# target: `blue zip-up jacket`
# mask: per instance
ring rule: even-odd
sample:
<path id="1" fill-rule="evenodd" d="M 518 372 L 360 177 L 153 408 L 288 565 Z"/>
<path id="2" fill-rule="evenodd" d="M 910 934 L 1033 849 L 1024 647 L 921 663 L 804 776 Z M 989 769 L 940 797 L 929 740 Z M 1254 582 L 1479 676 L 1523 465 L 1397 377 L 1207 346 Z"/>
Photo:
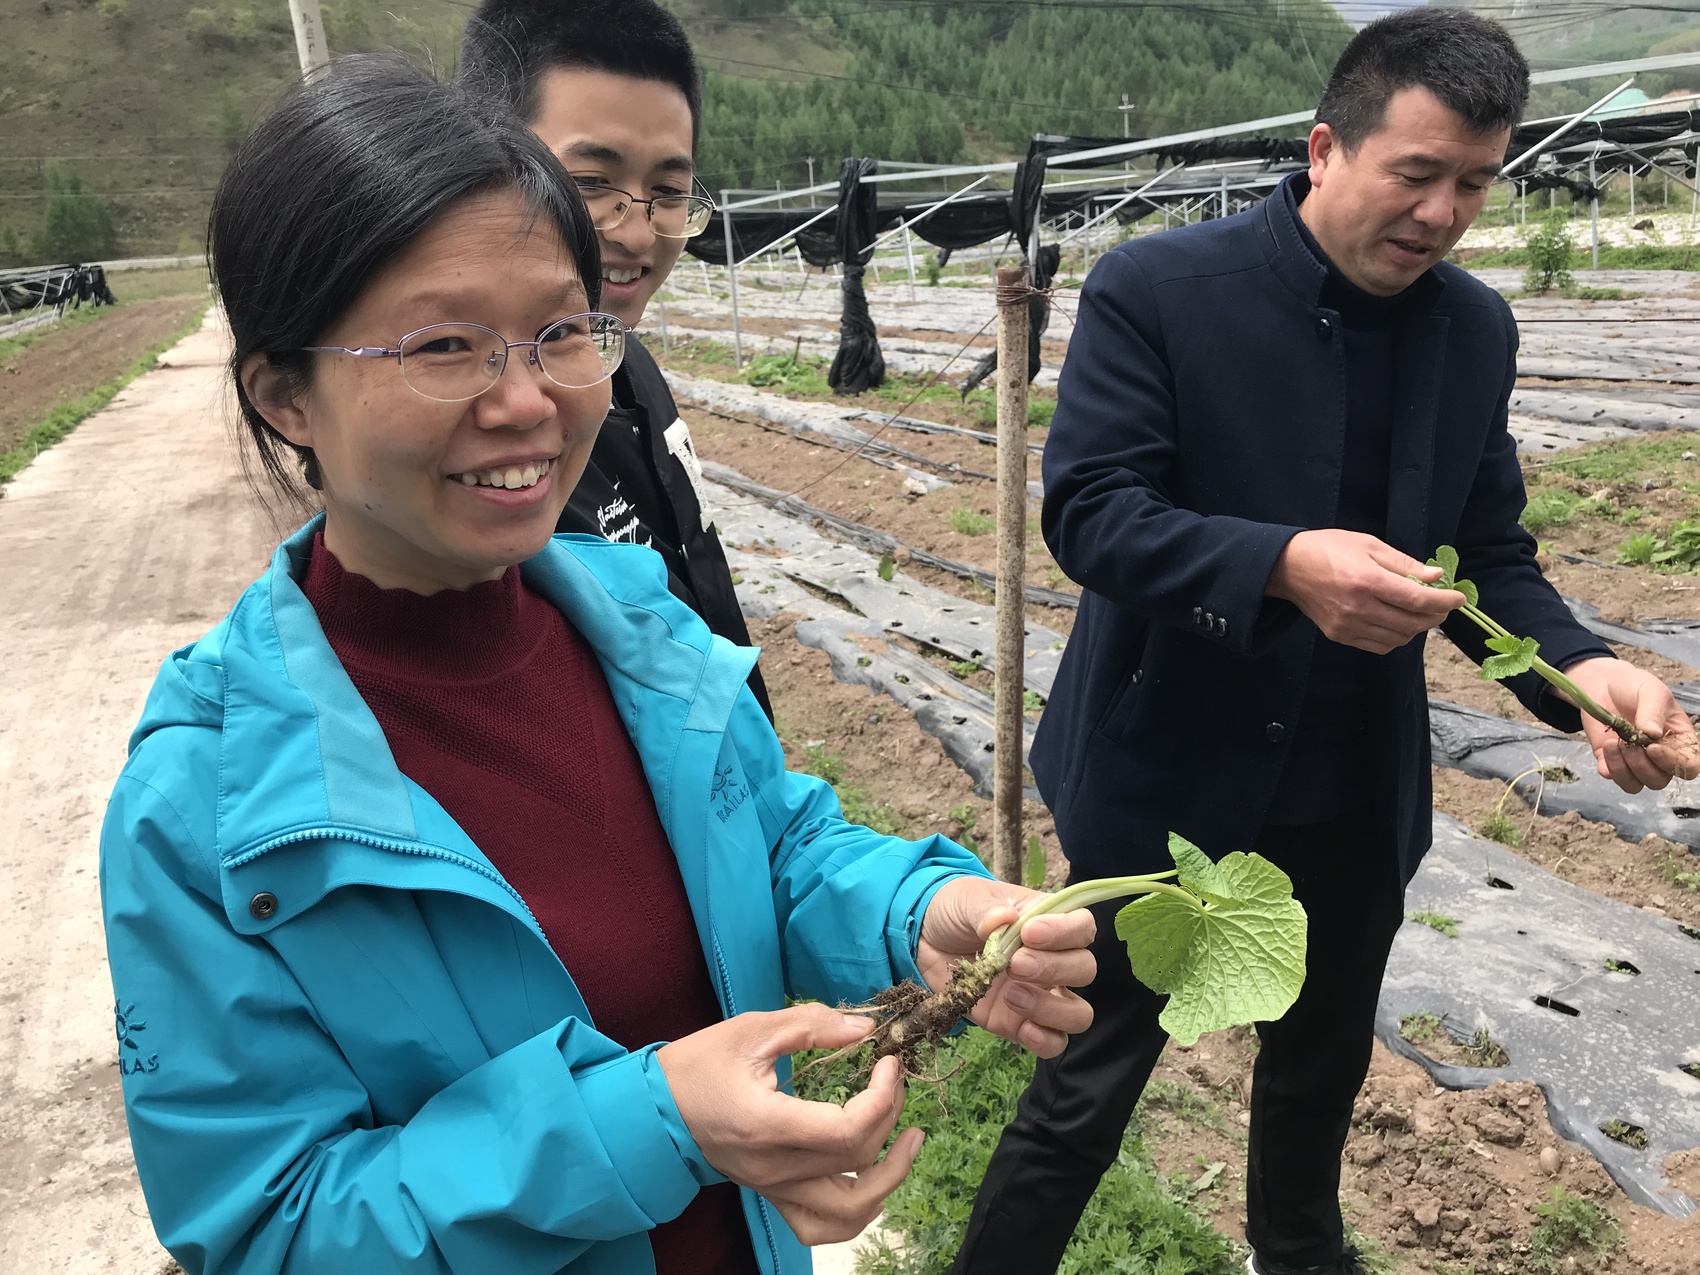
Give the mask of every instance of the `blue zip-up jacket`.
<path id="1" fill-rule="evenodd" d="M 169 656 L 148 698 L 102 829 L 101 876 L 127 1118 L 141 1181 L 158 1236 L 189 1272 L 244 1272 L 638 1275 L 654 1270 L 647 1229 L 678 1216 L 701 1185 L 722 1181 L 688 1133 L 651 1047 L 630 1053 L 598 1032 L 572 980 L 522 900 L 439 804 L 398 770 L 379 726 L 334 655 L 301 588 L 316 520 L 281 546 L 268 570 L 204 639 Z M 644 548 L 559 536 L 521 572 L 592 644 L 638 751 L 683 877 L 702 947 L 724 1014 L 782 1008 L 786 996 L 856 1002 L 917 971 L 914 950 L 927 902 L 947 879 L 985 871 L 971 854 L 940 836 L 909 843 L 845 821 L 829 785 L 785 770 L 782 748 L 745 683 L 757 652 L 729 644 L 668 593 L 660 559 Z M 770 1205 L 745 1189 L 745 1214 L 764 1275 L 809 1271 L 808 1255 Z"/>

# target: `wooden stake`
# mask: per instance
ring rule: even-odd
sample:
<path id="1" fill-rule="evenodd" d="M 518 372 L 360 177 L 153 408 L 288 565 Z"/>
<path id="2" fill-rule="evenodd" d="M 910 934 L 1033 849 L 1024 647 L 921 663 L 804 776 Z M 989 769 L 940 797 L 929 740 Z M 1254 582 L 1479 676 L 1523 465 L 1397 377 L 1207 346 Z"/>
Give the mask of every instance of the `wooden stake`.
<path id="1" fill-rule="evenodd" d="M 1021 882 L 1024 713 L 1024 601 L 1027 461 L 1026 440 L 1028 389 L 1028 269 L 1022 266 L 997 269 L 998 323 L 997 435 L 998 473 L 998 586 L 996 593 L 994 799 L 993 871 L 1001 881 Z"/>

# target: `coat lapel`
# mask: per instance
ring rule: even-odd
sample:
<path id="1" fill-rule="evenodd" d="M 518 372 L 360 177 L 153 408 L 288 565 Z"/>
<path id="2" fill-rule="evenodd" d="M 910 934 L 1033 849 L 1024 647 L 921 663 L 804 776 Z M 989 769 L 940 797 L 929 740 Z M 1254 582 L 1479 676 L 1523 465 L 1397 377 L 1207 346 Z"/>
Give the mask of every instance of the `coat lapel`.
<path id="1" fill-rule="evenodd" d="M 1410 323 L 1397 336 L 1394 361 L 1394 403 L 1387 514 L 1387 542 L 1413 557 L 1425 559 L 1428 555 L 1429 506 L 1437 422 L 1445 367 L 1445 355 L 1450 319 L 1431 313 Z"/>

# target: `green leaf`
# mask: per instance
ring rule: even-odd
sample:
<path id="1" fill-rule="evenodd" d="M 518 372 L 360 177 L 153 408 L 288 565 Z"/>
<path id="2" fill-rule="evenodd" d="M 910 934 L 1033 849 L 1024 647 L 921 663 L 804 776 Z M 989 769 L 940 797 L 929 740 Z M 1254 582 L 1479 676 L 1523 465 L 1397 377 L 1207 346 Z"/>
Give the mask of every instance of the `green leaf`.
<path id="1" fill-rule="evenodd" d="M 883 581 L 891 581 L 895 573 L 895 561 L 893 556 L 889 551 L 880 556 L 877 567 L 878 576 Z"/>
<path id="2" fill-rule="evenodd" d="M 1171 832 L 1169 836 L 1169 849 L 1179 871 L 1178 879 L 1180 884 L 1210 901 L 1217 901 L 1229 897 L 1227 885 L 1221 877 L 1219 867 L 1202 850 L 1179 834 Z"/>
<path id="3" fill-rule="evenodd" d="M 1437 549 L 1434 557 L 1429 560 L 1428 565 L 1438 567 L 1442 570 L 1443 574 L 1440 580 L 1434 583 L 1436 588 L 1454 588 L 1459 564 L 1459 557 L 1455 548 L 1449 545 L 1441 545 Z"/>
<path id="4" fill-rule="evenodd" d="M 1044 888 L 1047 866 L 1046 857 L 1038 836 L 1029 836 L 1027 844 L 1027 854 L 1022 873 L 1022 884 L 1028 889 L 1039 890 Z"/>
<path id="5" fill-rule="evenodd" d="M 1474 607 L 1479 606 L 1479 594 L 1476 586 L 1470 581 L 1454 581 L 1454 587 L 1463 594 L 1468 605 Z"/>
<path id="6" fill-rule="evenodd" d="M 1133 972 L 1148 988 L 1170 997 L 1159 1022 L 1182 1046 L 1193 1044 L 1202 1034 L 1234 1025 L 1280 1018 L 1295 1001 L 1304 982 L 1307 917 L 1301 905 L 1293 898 L 1290 878 L 1272 863 L 1255 854 L 1233 853 L 1214 865 L 1185 840 L 1174 837 L 1170 845 L 1185 884 L 1205 875 L 1210 882 L 1209 898 L 1193 902 L 1165 892 L 1145 895 L 1121 910 L 1116 917 L 1116 934 L 1126 943 Z M 1211 871 L 1203 874 L 1192 856 L 1205 859 Z"/>
<path id="7" fill-rule="evenodd" d="M 1536 639 L 1506 636 L 1487 638 L 1485 646 L 1498 653 L 1485 659 L 1480 667 L 1482 680 L 1500 680 L 1527 672 L 1532 667 L 1538 653 L 1539 645 Z"/>

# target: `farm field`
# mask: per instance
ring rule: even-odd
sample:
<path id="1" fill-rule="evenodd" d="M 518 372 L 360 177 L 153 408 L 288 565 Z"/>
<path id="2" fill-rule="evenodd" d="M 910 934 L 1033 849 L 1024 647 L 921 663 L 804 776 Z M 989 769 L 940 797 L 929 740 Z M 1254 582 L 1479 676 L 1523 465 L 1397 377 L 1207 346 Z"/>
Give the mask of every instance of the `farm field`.
<path id="1" fill-rule="evenodd" d="M 0 711 L 0 855 L 8 896 L 0 926 L 0 970 L 7 1012 L 0 1023 L 0 1270 L 166 1272 L 133 1177 L 118 1098 L 95 882 L 95 831 L 131 722 L 162 653 L 207 629 L 263 565 L 276 531 L 246 490 L 226 429 L 221 334 L 214 318 L 17 477 L 0 500 L 0 633 L 15 692 Z M 1622 1237 L 1597 1270 L 1683 1275 L 1700 1267 L 1700 1234 L 1688 1223 L 1633 1203 L 1588 1151 L 1555 1135 L 1540 1088 L 1526 1080 L 1468 1092 L 1440 1088 L 1418 1063 L 1378 1044 L 1348 1148 L 1342 1203 L 1384 1271 L 1514 1275 L 1533 1270 L 1530 1245 L 1555 1186 L 1610 1213 Z M 983 838 L 991 815 L 971 776 L 914 712 L 843 677 L 859 660 L 798 618 L 841 610 L 851 583 L 801 569 L 807 526 L 760 499 L 716 485 L 741 587 L 791 763 L 830 779 L 854 817 L 906 834 Z M 1683 523 L 1700 518 L 1700 465 L 1682 444 L 1688 390 L 1672 380 L 1528 380 L 1530 492 L 1549 507 L 1541 560 L 1558 586 L 1613 621 L 1700 620 L 1700 576 L 1679 560 L 1622 562 L 1620 546 L 1636 534 L 1681 547 Z M 912 456 L 892 469 L 832 439 L 752 413 L 680 400 L 704 460 L 901 542 L 892 565 L 922 603 L 964 618 L 991 601 L 984 584 L 932 561 L 994 569 L 992 448 L 966 434 L 880 433 Z M 1131 1174 L 1232 1238 L 1243 1228 L 1243 1155 L 1253 1037 L 1233 1031 L 1166 1054 L 1141 1114 Z M 1437 809 L 1480 831 L 1499 805 L 1520 843 L 1494 849 L 1651 916 L 1700 927 L 1700 884 L 1685 845 L 1655 837 L 1625 841 L 1606 823 L 1532 809 L 1501 782 L 1436 768 Z M 931 312 L 899 286 L 871 289 L 882 336 L 960 346 L 991 310 L 986 294 L 963 288 Z M 884 410 L 973 431 L 988 429 L 980 401 L 924 386 L 921 372 L 848 406 L 871 414 L 849 423 L 874 434 Z M 832 329 L 836 295 L 816 279 L 823 303 L 811 315 L 774 315 L 766 384 L 734 387 L 802 407 L 823 398 L 790 355 L 800 322 Z M 924 663 L 970 707 L 990 689 L 984 663 L 884 629 L 860 646 L 874 669 L 899 658 Z M 1528 719 L 1438 640 L 1430 644 L 1430 694 L 1515 723 Z M 661 357 L 671 372 L 732 383 L 737 374 L 708 305 L 689 319 L 707 333 Z M 204 305 L 191 289 L 177 298 L 140 299 L 18 351 L 74 366 L 91 333 L 154 304 Z M 1074 592 L 1032 531 L 1025 578 L 1031 594 Z M 1025 812 L 1056 884 L 1065 870 L 1044 808 L 1030 801 Z M 1700 1151 L 1659 1164 L 1672 1187 L 1700 1198 Z M 1622 653 L 1677 681 L 1700 679 L 1700 670 L 1654 651 L 1625 645 Z M 1027 621 L 1066 640 L 1073 611 L 1031 601 Z M 893 1199 L 894 1225 L 916 1209 L 915 1192 L 943 1191 L 924 1154 L 910 1197 Z M 1028 685 L 1041 685 L 1055 651 L 1034 649 Z M 1045 361 L 1061 360 L 1068 322 L 1055 320 Z M 1610 304 L 1625 323 L 1644 312 L 1645 298 Z M 1574 446 L 1565 429 L 1611 429 Z M 928 1090 L 915 1086 L 911 1107 L 924 1120 Z M 669 319 L 682 327 L 686 302 L 669 298 Z M 1595 1268 L 1585 1244 L 1573 1269 Z M 1046 416 L 1028 434 L 1042 447 Z"/>

